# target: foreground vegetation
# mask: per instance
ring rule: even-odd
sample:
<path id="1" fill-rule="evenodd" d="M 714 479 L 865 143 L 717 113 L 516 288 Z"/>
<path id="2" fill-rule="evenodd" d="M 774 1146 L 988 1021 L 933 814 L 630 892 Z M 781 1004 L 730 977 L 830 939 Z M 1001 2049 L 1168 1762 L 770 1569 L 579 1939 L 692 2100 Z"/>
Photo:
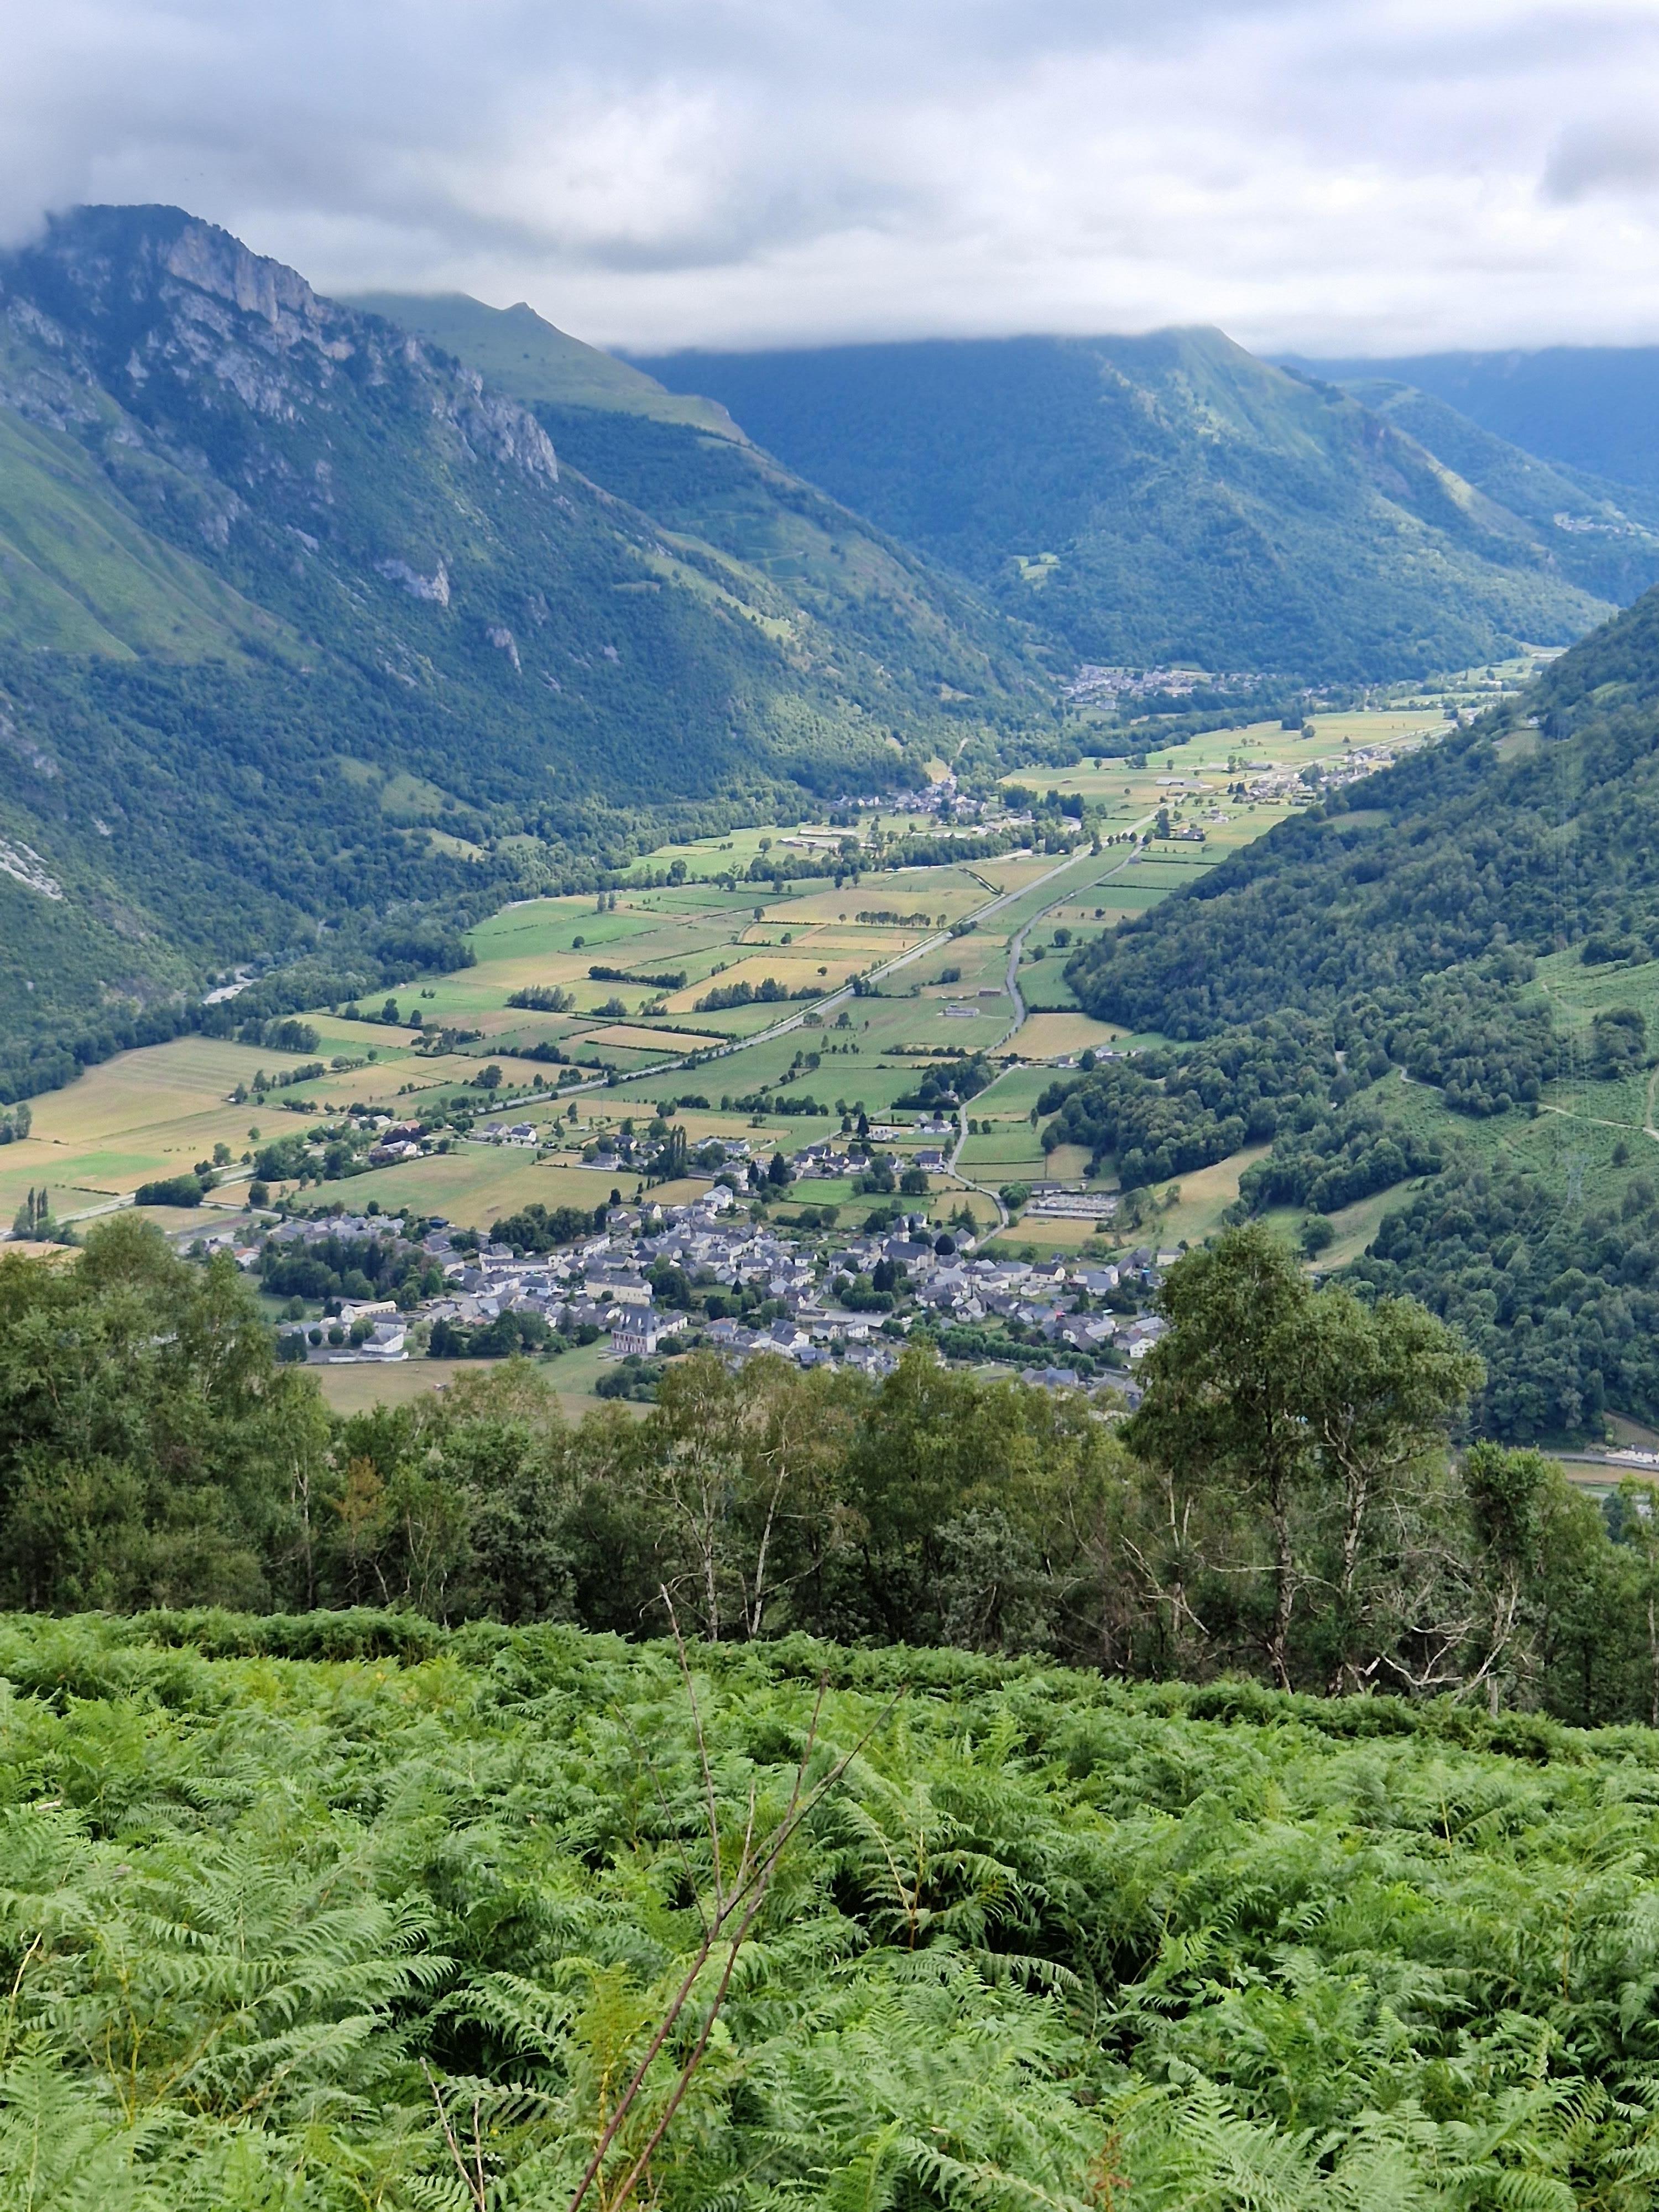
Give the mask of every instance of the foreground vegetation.
<path id="1" fill-rule="evenodd" d="M 129 1214 L 61 1260 L 0 1260 L 0 1601 L 29 1609 L 0 1616 L 0 2212 L 582 2212 L 1053 2207 L 1053 2212 L 1638 2212 L 1659 2181 L 1653 1886 L 1659 1863 L 1657 1734 L 1659 1497 L 1632 1484 L 1603 1513 L 1533 1451 L 1449 1447 L 1480 1364 L 1423 1307 L 1319 1288 L 1259 1225 L 1171 1268 L 1140 1409 L 1126 1423 L 1085 1400 L 950 1374 L 919 1347 L 882 1383 L 757 1358 L 737 1375 L 707 1354 L 669 1361 L 654 1407 L 563 1420 L 541 1370 L 519 1360 L 419 1407 L 331 1420 L 304 1371 L 278 1365 L 252 1291 L 227 1259 L 192 1267 Z"/>
<path id="2" fill-rule="evenodd" d="M 884 1382 L 759 1356 L 736 1375 L 710 1352 L 669 1359 L 644 1417 L 612 1401 L 572 1424 L 554 1394 L 560 1365 L 512 1362 L 412 1404 L 331 1419 L 305 1370 L 278 1365 L 252 1293 L 227 1259 L 201 1268 L 174 1260 L 160 1234 L 131 1215 L 100 1226 L 71 1262 L 0 1261 L 0 1602 L 48 1610 L 218 1603 L 258 1608 L 395 1603 L 434 1620 L 565 1621 L 635 1636 L 659 1626 L 665 1587 L 691 1631 L 713 1642 L 813 1635 L 1054 1656 L 1130 1680 L 1249 1674 L 1282 1688 L 1439 1692 L 1585 1723 L 1653 1718 L 1659 1705 L 1659 1519 L 1651 1493 L 1632 1486 L 1604 1513 L 1536 1453 L 1486 1444 L 1448 1455 L 1480 1364 L 1421 1306 L 1311 1288 L 1288 1249 L 1252 1227 L 1172 1268 L 1161 1298 L 1170 1327 L 1139 1370 L 1146 1400 L 1127 1424 L 1088 1399 L 947 1370 L 919 1343 Z"/>
<path id="3" fill-rule="evenodd" d="M 1650 1893 L 1659 1843 L 1656 1739 L 1641 1730 L 1595 1735 L 1381 1699 L 1306 1701 L 1241 1688 L 1123 1690 L 1088 1677 L 944 1654 L 852 1654 L 807 1642 L 693 1650 L 689 1690 L 673 1653 L 554 1628 L 440 1630 L 403 1614 L 0 1621 L 6 1881 L 0 1897 L 0 2203 L 41 2212 L 309 2208 L 552 2207 L 586 2204 L 757 2207 L 1352 2208 L 1633 2208 L 1650 2203 L 1659 2165 Z M 745 1833 L 752 1861 L 782 1843 L 743 1943 L 731 1907 Z"/>

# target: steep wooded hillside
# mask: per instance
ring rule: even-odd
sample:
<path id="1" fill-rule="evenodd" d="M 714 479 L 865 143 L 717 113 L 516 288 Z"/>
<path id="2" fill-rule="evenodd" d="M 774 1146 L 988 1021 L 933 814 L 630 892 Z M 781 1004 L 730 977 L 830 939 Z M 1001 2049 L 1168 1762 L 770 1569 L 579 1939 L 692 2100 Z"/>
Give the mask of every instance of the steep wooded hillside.
<path id="1" fill-rule="evenodd" d="M 846 635 L 790 586 L 656 520 L 565 460 L 531 410 L 431 342 L 317 295 L 300 276 L 176 209 L 82 209 L 0 263 L 0 1036 L 13 1048 L 3 1079 L 13 1093 L 46 1066 L 19 1044 L 37 1037 L 55 1066 L 76 1033 L 123 1034 L 131 1009 L 193 983 L 209 966 L 316 947 L 365 979 L 423 933 L 577 862 L 615 862 L 672 820 L 802 802 L 805 794 L 915 778 L 927 753 L 958 742 L 960 720 L 1006 710 L 1029 676 L 1007 626 L 910 558 L 886 554 L 867 634 Z"/>
<path id="2" fill-rule="evenodd" d="M 1053 1142 L 1085 1143 L 1130 1185 L 1147 1186 L 1269 1143 L 1241 1176 L 1242 1211 L 1293 1207 L 1326 1218 L 1392 1191 L 1398 1209 L 1368 1219 L 1357 1272 L 1378 1291 L 1409 1291 L 1456 1323 L 1488 1362 L 1483 1424 L 1520 1437 L 1595 1431 L 1604 1411 L 1659 1417 L 1659 1207 L 1654 1140 L 1659 965 L 1659 591 L 1568 652 L 1522 696 L 1455 736 L 1291 819 L 1158 907 L 1107 931 L 1074 956 L 1066 974 L 1091 1012 L 1178 1041 L 1054 1089 Z M 1332 1241 L 1313 1218 L 1310 1252 Z"/>
<path id="3" fill-rule="evenodd" d="M 373 295 L 361 302 L 447 349 L 532 410 L 567 464 L 649 515 L 679 550 L 732 574 L 759 601 L 779 598 L 796 621 L 817 625 L 834 661 L 904 668 L 915 659 L 916 639 L 949 631 L 975 646 L 1008 682 L 1029 683 L 1026 637 L 996 615 L 980 594 L 926 562 L 754 445 L 721 405 L 697 395 L 672 392 L 633 366 L 568 336 L 522 305 L 500 311 L 466 297 Z"/>
<path id="4" fill-rule="evenodd" d="M 1273 830 L 1181 893 L 1085 948 L 1068 971 L 1092 1006 L 1109 1018 L 1193 1038 L 1292 1006 L 1316 1014 L 1352 1004 L 1364 990 L 1437 975 L 1451 964 L 1503 955 L 1540 957 L 1561 946 L 1619 941 L 1620 956 L 1659 950 L 1659 596 L 1653 592 L 1553 664 L 1516 703 Z"/>
<path id="5" fill-rule="evenodd" d="M 1659 494 L 1613 483 L 1565 464 L 1544 461 L 1472 421 L 1443 399 L 1397 380 L 1376 379 L 1352 381 L 1343 387 L 1374 412 L 1411 436 L 1488 499 L 1510 514 L 1549 553 L 1563 575 L 1597 595 L 1627 605 L 1659 579 Z"/>
<path id="6" fill-rule="evenodd" d="M 974 579 L 1082 659 L 1149 664 L 1188 659 L 1216 670 L 1257 669 L 1339 679 L 1395 676 L 1487 659 L 1516 637 L 1565 643 L 1607 612 L 1607 604 L 1570 579 L 1526 522 L 1477 490 L 1406 434 L 1340 390 L 1260 362 L 1214 331 L 1190 330 L 1127 338 L 938 342 L 751 355 L 685 354 L 639 363 L 672 388 L 718 398 L 758 441 L 897 537 Z"/>

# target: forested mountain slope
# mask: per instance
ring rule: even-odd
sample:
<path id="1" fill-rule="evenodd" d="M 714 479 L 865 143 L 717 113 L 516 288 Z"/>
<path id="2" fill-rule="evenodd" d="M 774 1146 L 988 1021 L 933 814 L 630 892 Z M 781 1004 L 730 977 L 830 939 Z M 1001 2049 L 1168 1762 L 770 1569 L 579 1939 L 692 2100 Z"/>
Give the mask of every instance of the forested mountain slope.
<path id="1" fill-rule="evenodd" d="M 1556 662 L 1519 700 L 1243 848 L 1194 886 L 1086 947 L 1069 969 L 1077 988 L 1107 1017 L 1190 1039 L 1292 1006 L 1316 1014 L 1354 1006 L 1369 989 L 1416 982 L 1459 963 L 1546 954 L 1560 944 L 1616 943 L 1620 957 L 1659 951 L 1659 596 L 1650 594 Z"/>
<path id="2" fill-rule="evenodd" d="M 416 956 L 422 937 L 584 854 L 599 866 L 701 809 L 799 804 L 803 794 L 908 777 L 969 718 L 1005 710 L 1028 678 L 1018 640 L 955 585 L 936 585 L 915 560 L 884 553 L 869 633 L 848 636 L 763 571 L 673 531 L 568 463 L 528 408 L 432 343 L 315 295 L 301 277 L 176 209 L 82 209 L 0 264 L 0 1025 L 7 1095 L 52 1079 L 76 1029 L 127 1034 L 131 1011 L 231 961 L 324 945 L 343 980 Z"/>
<path id="3" fill-rule="evenodd" d="M 1533 454 L 1626 485 L 1659 491 L 1659 347 L 1555 347 L 1492 352 L 1455 352 L 1391 358 L 1296 359 L 1300 368 L 1334 381 L 1378 378 L 1406 383 L 1449 404 L 1475 423 Z"/>
<path id="4" fill-rule="evenodd" d="M 1296 1206 L 1316 1218 L 1394 1189 L 1401 1208 L 1381 1224 L 1358 1268 L 1379 1290 L 1408 1290 L 1460 1324 L 1492 1370 L 1481 1418 L 1500 1434 L 1581 1433 L 1607 1409 L 1659 1416 L 1659 1206 L 1652 1073 L 1659 1013 L 1659 592 L 1653 592 L 1558 660 L 1522 697 L 1445 741 L 1292 818 L 1161 905 L 1107 932 L 1075 954 L 1066 973 L 1092 1012 L 1178 1041 L 1054 1091 L 1054 1141 L 1085 1142 L 1134 1185 L 1150 1185 L 1271 1139 L 1271 1152 L 1243 1176 L 1242 1210 Z"/>
<path id="5" fill-rule="evenodd" d="M 716 397 L 762 445 L 903 540 L 972 578 L 1080 658 L 1150 664 L 1188 659 L 1218 670 L 1257 669 L 1336 678 L 1389 677 L 1489 659 L 1515 637 L 1563 643 L 1595 623 L 1608 606 L 1560 567 L 1528 522 L 1476 489 L 1403 432 L 1342 392 L 1258 361 L 1216 331 L 1194 329 L 1127 338 L 936 342 L 750 355 L 685 354 L 639 363 L 673 389 Z"/>
<path id="6" fill-rule="evenodd" d="M 1380 378 L 1350 381 L 1343 387 L 1374 412 L 1408 434 L 1490 500 L 1519 519 L 1548 550 L 1563 576 L 1599 595 L 1626 605 L 1659 579 L 1659 492 L 1609 481 L 1565 464 L 1547 462 L 1484 428 L 1443 400 L 1408 384 Z"/>
<path id="7" fill-rule="evenodd" d="M 950 633 L 971 643 L 1010 681 L 1019 683 L 1028 641 L 975 592 L 899 545 L 757 447 L 718 404 L 695 394 L 673 393 L 629 364 L 570 337 L 522 305 L 500 311 L 460 295 L 434 298 L 379 294 L 361 302 L 447 349 L 532 410 L 566 463 L 646 513 L 682 552 L 732 571 L 759 600 L 781 596 L 796 619 L 817 623 L 830 659 L 902 666 L 915 659 L 916 638 Z"/>

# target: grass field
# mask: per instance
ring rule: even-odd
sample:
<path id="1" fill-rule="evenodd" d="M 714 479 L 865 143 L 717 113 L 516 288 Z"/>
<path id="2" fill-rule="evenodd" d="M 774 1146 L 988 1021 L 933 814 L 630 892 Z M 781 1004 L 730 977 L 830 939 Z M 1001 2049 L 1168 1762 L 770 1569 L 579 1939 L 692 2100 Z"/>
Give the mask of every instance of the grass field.
<path id="1" fill-rule="evenodd" d="M 378 1406 L 395 1407 L 412 1403 L 448 1387 L 458 1379 L 488 1373 L 499 1363 L 415 1358 L 391 1364 L 356 1363 L 319 1365 L 310 1369 L 331 1411 L 343 1416 L 369 1411 Z M 593 1382 L 611 1363 L 604 1340 L 535 1363 L 551 1385 L 567 1419 L 579 1420 L 599 1403 L 593 1394 Z M 624 1401 L 628 1413 L 640 1417 L 647 1409 L 643 1404 Z"/>
<path id="2" fill-rule="evenodd" d="M 1246 1170 L 1267 1155 L 1269 1146 L 1261 1145 L 1246 1149 L 1214 1165 L 1182 1175 L 1176 1184 L 1153 1194 L 1166 1208 L 1158 1218 L 1155 1232 L 1149 1228 L 1146 1237 L 1167 1248 L 1184 1243 L 1194 1246 L 1222 1229 L 1225 1212 L 1237 1201 L 1240 1181 Z M 1179 1193 L 1173 1206 L 1167 1203 L 1170 1188 Z"/>

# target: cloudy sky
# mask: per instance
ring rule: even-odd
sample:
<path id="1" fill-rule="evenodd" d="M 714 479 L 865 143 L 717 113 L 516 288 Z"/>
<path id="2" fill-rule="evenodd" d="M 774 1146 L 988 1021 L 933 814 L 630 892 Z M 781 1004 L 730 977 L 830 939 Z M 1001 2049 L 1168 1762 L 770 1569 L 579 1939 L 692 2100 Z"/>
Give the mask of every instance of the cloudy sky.
<path id="1" fill-rule="evenodd" d="M 15 240 L 50 208 L 83 199 L 178 201 L 297 265 L 323 288 L 465 289 L 501 305 L 523 300 L 596 342 L 647 348 L 1217 322 L 1254 347 L 1387 353 L 1454 345 L 1659 340 L 1659 6 L 1648 0 L 6 0 L 6 65 L 0 76 L 0 228 Z"/>

